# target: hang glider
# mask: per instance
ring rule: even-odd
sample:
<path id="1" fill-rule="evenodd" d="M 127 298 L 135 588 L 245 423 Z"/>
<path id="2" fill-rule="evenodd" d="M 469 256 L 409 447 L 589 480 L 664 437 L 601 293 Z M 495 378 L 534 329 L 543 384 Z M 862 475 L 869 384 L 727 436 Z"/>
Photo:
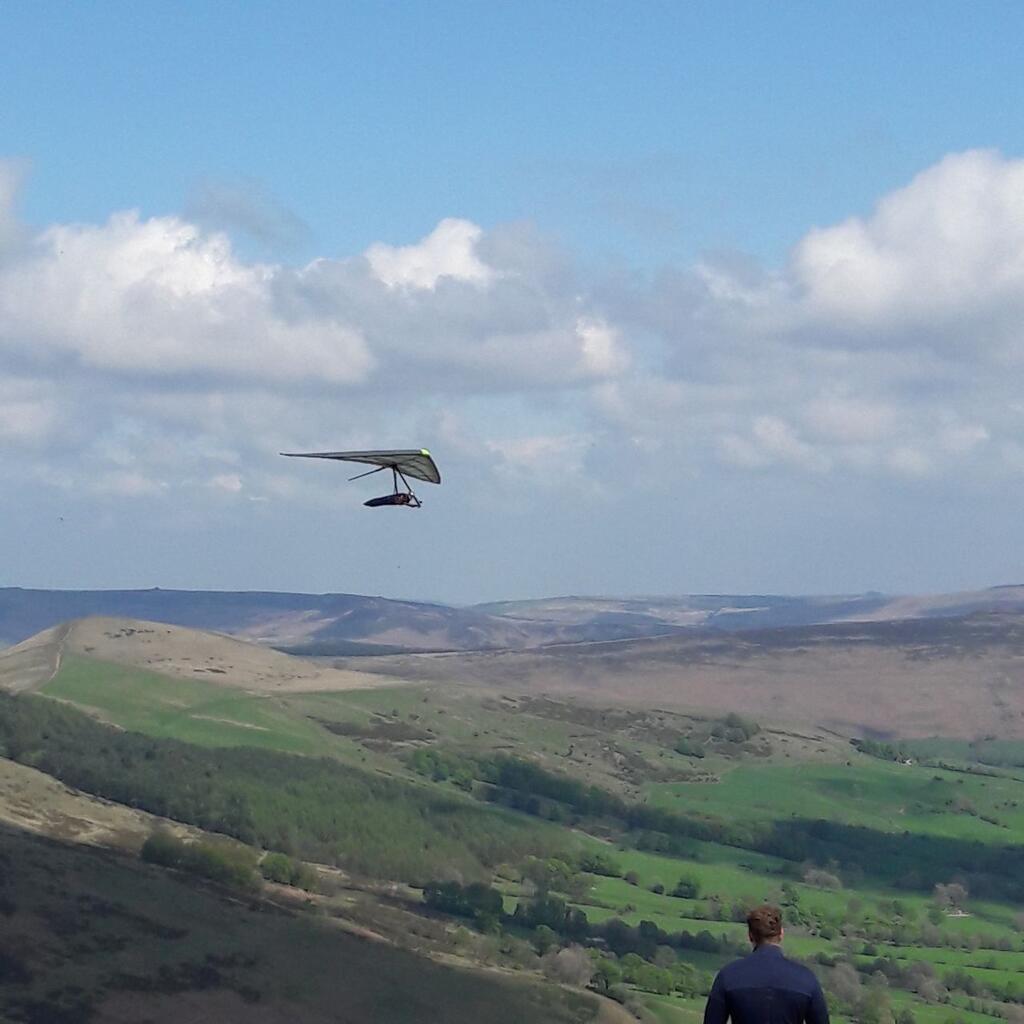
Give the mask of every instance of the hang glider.
<path id="1" fill-rule="evenodd" d="M 421 502 L 411 489 L 407 477 L 439 485 L 441 481 L 440 473 L 428 449 L 413 450 L 349 451 L 343 452 L 279 453 L 287 457 L 315 458 L 366 464 L 376 467 L 348 479 L 351 481 L 390 469 L 393 476 L 393 493 L 363 502 L 367 507 L 398 506 L 421 508 Z M 404 490 L 399 487 L 399 480 L 404 486 Z"/>

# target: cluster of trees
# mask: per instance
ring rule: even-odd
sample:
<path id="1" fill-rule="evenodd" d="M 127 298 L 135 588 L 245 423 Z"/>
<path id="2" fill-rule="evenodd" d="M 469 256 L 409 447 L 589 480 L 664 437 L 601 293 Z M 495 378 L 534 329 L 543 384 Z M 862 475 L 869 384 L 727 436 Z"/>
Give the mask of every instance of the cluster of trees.
<path id="1" fill-rule="evenodd" d="M 957 992 L 972 999 L 997 1000 L 1004 1003 L 1017 1004 L 1024 1002 L 1024 986 L 1011 981 L 1003 984 L 990 980 L 983 981 L 965 969 L 957 967 L 943 972 L 941 978 L 932 962 L 921 960 L 903 961 L 890 957 L 882 957 L 858 967 L 846 960 L 834 960 L 820 954 L 817 961 L 825 966 L 824 984 L 836 1005 L 855 1016 L 864 1024 L 871 1024 L 877 1015 L 867 1011 L 865 1022 L 864 1006 L 884 1009 L 889 1001 L 880 999 L 879 992 L 887 988 L 900 988 L 914 993 L 924 1002 L 932 1004 L 949 1004 L 952 993 Z"/>
<path id="2" fill-rule="evenodd" d="M 580 816 L 593 818 L 620 817 L 626 808 L 625 802 L 615 795 L 597 786 L 586 784 L 569 776 L 548 771 L 533 763 L 513 756 L 496 755 L 477 759 L 478 778 L 490 786 L 492 797 L 499 802 L 511 802 L 511 795 L 516 794 L 530 798 L 553 801 L 570 809 Z"/>
<path id="3" fill-rule="evenodd" d="M 689 757 L 703 758 L 706 752 L 705 748 L 708 743 L 718 741 L 719 749 L 723 745 L 740 745 L 750 740 L 761 731 L 759 724 L 754 720 L 736 713 L 731 713 L 722 718 L 712 722 L 706 732 L 694 731 L 677 739 L 674 746 L 676 752 Z"/>
<path id="4" fill-rule="evenodd" d="M 185 871 L 234 888 L 249 890 L 257 888 L 259 884 L 257 872 L 258 854 L 254 850 L 239 843 L 202 841 L 188 842 L 179 839 L 165 831 L 155 831 L 145 841 L 141 850 L 141 858 L 148 862 Z"/>
<path id="5" fill-rule="evenodd" d="M 445 750 L 424 747 L 414 750 L 409 758 L 409 764 L 417 773 L 438 782 L 450 781 L 462 790 L 471 791 L 478 772 L 477 764 L 473 759 Z"/>
<path id="6" fill-rule="evenodd" d="M 901 745 L 868 739 L 855 738 L 850 740 L 851 744 L 864 754 L 883 760 L 897 762 L 903 762 L 912 758 L 912 754 Z"/>
<path id="7" fill-rule="evenodd" d="M 595 965 L 593 977 L 594 987 L 622 1002 L 628 1001 L 628 993 L 621 991 L 621 986 L 625 983 L 647 992 L 665 995 L 674 993 L 687 997 L 706 995 L 710 990 L 712 979 L 711 975 L 698 969 L 688 962 L 678 960 L 674 951 L 663 946 L 656 954 L 653 960 L 647 960 L 634 953 L 628 953 L 620 958 L 606 954 L 597 954 L 594 959 Z"/>
<path id="8" fill-rule="evenodd" d="M 583 987 L 591 983 L 597 989 L 626 1003 L 630 994 L 621 987 L 628 984 L 648 992 L 694 996 L 710 991 L 711 976 L 680 960 L 676 950 L 689 949 L 720 955 L 737 955 L 745 950 L 728 940 L 705 931 L 695 935 L 689 932 L 667 933 L 649 920 L 633 927 L 616 918 L 602 924 L 591 924 L 584 913 L 556 894 L 546 891 L 528 900 L 521 900 L 512 915 L 503 914 L 501 893 L 491 886 L 448 881 L 429 883 L 424 890 L 424 903 L 432 909 L 473 920 L 483 931 L 495 931 L 503 926 L 513 931 L 530 933 L 543 973 L 555 980 Z"/>
<path id="9" fill-rule="evenodd" d="M 300 861 L 278 852 L 268 852 L 259 863 L 259 871 L 266 880 L 311 891 L 315 889 L 317 884 L 317 877 L 315 871 Z"/>
<path id="10" fill-rule="evenodd" d="M 249 845 L 279 851 L 309 861 L 334 864 L 363 875 L 421 883 L 457 871 L 463 878 L 487 878 L 496 864 L 537 854 L 549 856 L 572 842 L 553 830 L 459 798 L 436 794 L 414 785 L 364 772 L 328 758 L 311 758 L 252 748 L 210 748 L 113 729 L 66 705 L 41 697 L 0 695 L 0 753 L 40 769 L 85 792 L 229 836 Z"/>
<path id="11" fill-rule="evenodd" d="M 736 713 L 730 713 L 723 718 L 714 722 L 711 728 L 711 734 L 712 738 L 725 740 L 732 743 L 742 743 L 751 739 L 760 732 L 760 726 L 756 721 Z"/>
<path id="12" fill-rule="evenodd" d="M 700 759 L 705 757 L 705 752 L 703 743 L 693 737 L 687 736 L 680 736 L 674 745 L 674 750 L 681 755 Z"/>
<path id="13" fill-rule="evenodd" d="M 503 900 L 500 892 L 491 886 L 480 882 L 464 885 L 456 881 L 435 881 L 427 884 L 423 891 L 423 899 L 426 906 L 445 913 L 470 918 L 484 931 L 493 930 L 499 923 L 504 913 Z"/>
<path id="14" fill-rule="evenodd" d="M 823 984 L 832 1010 L 839 1010 L 863 1024 L 915 1024 L 911 1011 L 901 1011 L 900 1016 L 894 1016 L 885 976 L 871 976 L 865 985 L 860 973 L 852 964 L 843 961 L 824 972 Z"/>

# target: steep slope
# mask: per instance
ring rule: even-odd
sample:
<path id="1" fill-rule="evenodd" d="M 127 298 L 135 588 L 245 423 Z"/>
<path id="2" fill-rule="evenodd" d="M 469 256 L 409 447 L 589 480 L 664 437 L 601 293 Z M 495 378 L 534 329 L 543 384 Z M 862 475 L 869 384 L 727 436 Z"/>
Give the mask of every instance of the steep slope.
<path id="1" fill-rule="evenodd" d="M 0 939 L 0 1019 L 7 1021 L 89 1021 L 95 1024 L 162 1024 L 190 1020 L 279 1024 L 297 1020 L 314 1024 L 375 1024 L 382 1021 L 465 1024 L 485 1019 L 496 1024 L 543 1021 L 553 1024 L 580 1024 L 597 1019 L 602 1006 L 595 996 L 504 974 L 445 965 L 388 944 L 354 935 L 327 919 L 235 897 L 125 857 L 51 841 L 0 825 L 0 897 L 5 924 Z"/>
<path id="2" fill-rule="evenodd" d="M 993 615 L 826 625 L 724 634 L 697 634 L 654 639 L 556 646 L 538 651 L 342 659 L 335 664 L 412 679 L 460 681 L 463 685 L 486 686 L 512 693 L 571 693 L 602 701 L 619 701 L 637 706 L 737 711 L 779 721 L 808 722 L 854 733 L 874 735 L 1024 738 L 1024 616 Z"/>

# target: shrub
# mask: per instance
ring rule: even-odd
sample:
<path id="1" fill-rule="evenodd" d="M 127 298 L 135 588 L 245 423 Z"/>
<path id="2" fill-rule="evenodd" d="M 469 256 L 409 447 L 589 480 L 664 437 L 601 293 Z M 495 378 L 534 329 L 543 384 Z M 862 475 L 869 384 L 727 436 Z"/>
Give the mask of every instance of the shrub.
<path id="1" fill-rule="evenodd" d="M 147 838 L 141 850 L 141 858 L 149 862 L 183 870 L 234 888 L 251 889 L 259 886 L 255 870 L 257 861 L 257 852 L 239 843 L 203 841 L 195 842 L 185 842 L 164 831 L 156 831 Z"/>
<path id="2" fill-rule="evenodd" d="M 688 737 L 682 736 L 677 739 L 673 749 L 678 753 L 685 756 L 697 758 L 703 758 L 705 755 L 704 749 L 700 743 Z"/>
<path id="3" fill-rule="evenodd" d="M 834 874 L 819 868 L 809 867 L 803 872 L 803 881 L 809 885 L 820 888 L 837 890 L 842 888 L 842 881 Z"/>
<path id="4" fill-rule="evenodd" d="M 300 861 L 295 860 L 282 853 L 270 852 L 265 855 L 259 866 L 261 874 L 267 880 L 304 889 L 308 891 L 315 888 L 317 879 L 315 872 Z"/>
<path id="5" fill-rule="evenodd" d="M 622 866 L 606 853 L 598 851 L 596 852 L 583 852 L 578 859 L 578 867 L 580 871 L 607 877 L 622 877 Z"/>
<path id="6" fill-rule="evenodd" d="M 673 897 L 693 899 L 699 898 L 700 892 L 700 883 L 693 875 L 685 875 L 680 878 L 672 892 Z"/>
<path id="7" fill-rule="evenodd" d="M 583 948 L 575 945 L 555 952 L 550 952 L 542 958 L 542 969 L 546 977 L 559 982 L 585 988 L 590 983 L 595 971 L 594 963 Z"/>

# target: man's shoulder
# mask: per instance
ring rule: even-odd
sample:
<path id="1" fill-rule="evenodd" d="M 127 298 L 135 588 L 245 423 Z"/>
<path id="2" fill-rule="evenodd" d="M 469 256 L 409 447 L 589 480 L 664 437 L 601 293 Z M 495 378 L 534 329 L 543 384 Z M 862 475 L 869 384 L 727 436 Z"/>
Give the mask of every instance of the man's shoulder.
<path id="1" fill-rule="evenodd" d="M 755 952 L 730 962 L 721 969 L 720 975 L 724 983 L 741 981 L 753 973 L 760 974 L 766 970 L 793 979 L 799 979 L 811 987 L 817 986 L 818 982 L 814 972 L 804 965 L 785 956 L 779 949 L 770 953 Z"/>

